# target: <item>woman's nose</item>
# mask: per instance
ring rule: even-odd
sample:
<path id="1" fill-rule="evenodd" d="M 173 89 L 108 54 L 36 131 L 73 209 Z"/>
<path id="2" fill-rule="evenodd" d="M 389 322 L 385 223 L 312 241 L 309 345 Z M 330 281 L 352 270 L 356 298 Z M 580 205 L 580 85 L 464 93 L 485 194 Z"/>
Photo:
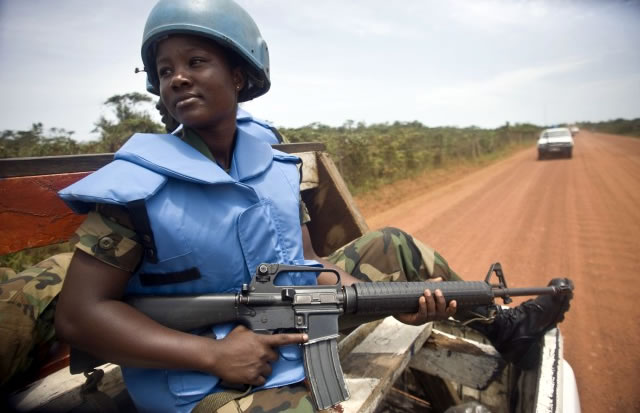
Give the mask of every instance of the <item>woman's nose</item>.
<path id="1" fill-rule="evenodd" d="M 176 70 L 171 80 L 171 87 L 177 88 L 180 87 L 191 84 L 191 80 L 187 73 L 186 74 L 184 70 Z"/>

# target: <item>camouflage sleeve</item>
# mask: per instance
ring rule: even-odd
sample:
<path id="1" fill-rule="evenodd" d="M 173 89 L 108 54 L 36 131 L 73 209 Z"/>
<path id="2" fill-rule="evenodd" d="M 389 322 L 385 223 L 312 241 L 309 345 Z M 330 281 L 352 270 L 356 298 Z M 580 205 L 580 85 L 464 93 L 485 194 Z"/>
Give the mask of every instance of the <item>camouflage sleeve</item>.
<path id="1" fill-rule="evenodd" d="M 422 281 L 440 277 L 447 281 L 462 281 L 461 277 L 456 274 L 449 266 L 446 260 L 435 250 L 400 229 L 390 227 L 386 227 L 375 231 L 371 231 L 342 247 L 330 255 L 327 260 L 342 268 L 355 277 L 363 281 Z"/>
<path id="2" fill-rule="evenodd" d="M 98 205 L 95 211 L 91 211 L 84 222 L 79 227 L 70 241 L 79 249 L 105 263 L 129 272 L 134 272 L 143 257 L 143 248 L 139 241 L 136 232 L 132 228 L 128 214 L 125 208 L 109 205 Z"/>
<path id="3" fill-rule="evenodd" d="M 8 268 L 0 268 L 0 389 L 9 391 L 25 383 L 29 373 L 33 373 L 32 367 L 44 362 L 55 336 L 54 317 L 58 295 L 61 289 L 71 258 L 70 252 L 56 255 L 26 269 L 17 274 Z"/>

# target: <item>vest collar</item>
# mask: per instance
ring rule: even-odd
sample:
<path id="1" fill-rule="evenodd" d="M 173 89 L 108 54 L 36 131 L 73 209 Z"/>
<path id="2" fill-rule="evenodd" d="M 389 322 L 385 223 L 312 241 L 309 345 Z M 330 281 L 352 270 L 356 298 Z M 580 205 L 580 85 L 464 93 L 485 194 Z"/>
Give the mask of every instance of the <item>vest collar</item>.
<path id="1" fill-rule="evenodd" d="M 250 121 L 253 119 L 251 114 L 245 110 L 238 106 L 237 113 L 237 120 L 240 121 Z"/>
<path id="2" fill-rule="evenodd" d="M 115 153 L 114 159 L 123 159 L 169 177 L 197 183 L 212 184 L 242 182 L 261 174 L 269 168 L 273 160 L 273 152 L 269 145 L 249 133 L 238 128 L 235 147 L 231 165 L 233 177 L 224 172 L 220 167 L 194 148 L 176 136 L 168 134 L 136 134 L 131 137 L 120 150 Z"/>

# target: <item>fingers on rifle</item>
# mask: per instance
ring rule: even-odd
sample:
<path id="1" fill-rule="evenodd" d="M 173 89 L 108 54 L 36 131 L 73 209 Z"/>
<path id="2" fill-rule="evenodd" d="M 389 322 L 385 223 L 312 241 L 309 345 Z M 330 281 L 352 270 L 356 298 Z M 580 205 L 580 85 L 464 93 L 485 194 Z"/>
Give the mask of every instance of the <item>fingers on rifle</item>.
<path id="1" fill-rule="evenodd" d="M 268 343 L 273 346 L 279 346 L 291 344 L 296 344 L 303 343 L 308 341 L 308 334 L 295 334 L 275 334 L 268 336 Z"/>
<path id="2" fill-rule="evenodd" d="M 232 333 L 233 331 L 237 332 L 241 332 L 248 331 L 248 328 L 241 324 L 240 324 L 233 328 Z"/>
<path id="3" fill-rule="evenodd" d="M 267 346 L 268 350 L 266 350 L 265 356 L 264 360 L 271 362 L 277 361 L 279 359 L 279 355 L 278 351 L 274 349 L 274 347 L 270 346 Z"/>
<path id="4" fill-rule="evenodd" d="M 436 289 L 435 292 L 436 308 L 438 313 L 443 313 L 447 310 L 447 305 L 443 294 L 440 289 Z"/>
<path id="5" fill-rule="evenodd" d="M 418 302 L 418 309 L 416 313 L 415 312 L 414 317 L 426 317 L 427 313 L 427 307 L 426 300 L 424 296 L 420 296 Z"/>
<path id="6" fill-rule="evenodd" d="M 449 303 L 446 312 L 448 316 L 452 316 L 456 313 L 457 307 L 457 301 L 453 300 Z"/>
<path id="7" fill-rule="evenodd" d="M 271 365 L 268 363 L 266 363 L 263 367 L 261 372 L 260 373 L 260 378 L 264 380 L 267 377 L 271 375 L 272 369 Z"/>
<path id="8" fill-rule="evenodd" d="M 257 376 L 251 383 L 247 383 L 255 386 L 261 386 L 265 384 L 266 382 L 266 376 Z"/>
<path id="9" fill-rule="evenodd" d="M 425 289 L 424 295 L 426 302 L 427 312 L 430 316 L 431 315 L 435 314 L 436 310 L 436 304 L 432 294 L 431 291 L 427 289 L 426 291 Z"/>

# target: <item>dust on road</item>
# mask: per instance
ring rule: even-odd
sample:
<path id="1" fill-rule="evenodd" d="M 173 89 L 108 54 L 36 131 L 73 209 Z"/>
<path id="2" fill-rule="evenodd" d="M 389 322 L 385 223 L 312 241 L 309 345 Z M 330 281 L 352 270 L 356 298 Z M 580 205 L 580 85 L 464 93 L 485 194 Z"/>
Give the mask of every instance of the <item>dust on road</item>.
<path id="1" fill-rule="evenodd" d="M 502 263 L 510 287 L 545 285 L 552 277 L 567 276 L 575 281 L 576 291 L 571 310 L 561 328 L 564 338 L 565 356 L 575 371 L 583 412 L 640 412 L 640 284 L 637 279 L 640 275 L 640 139 L 593 133 L 583 131 L 576 137 L 573 160 L 561 158 L 537 161 L 534 147 L 445 185 L 429 189 L 423 194 L 366 219 L 370 227 L 395 226 L 407 231 L 435 248 L 444 255 L 455 270 L 469 280 L 481 280 L 492 262 L 498 261 Z M 420 192 L 427 182 L 415 181 L 415 190 Z"/>

